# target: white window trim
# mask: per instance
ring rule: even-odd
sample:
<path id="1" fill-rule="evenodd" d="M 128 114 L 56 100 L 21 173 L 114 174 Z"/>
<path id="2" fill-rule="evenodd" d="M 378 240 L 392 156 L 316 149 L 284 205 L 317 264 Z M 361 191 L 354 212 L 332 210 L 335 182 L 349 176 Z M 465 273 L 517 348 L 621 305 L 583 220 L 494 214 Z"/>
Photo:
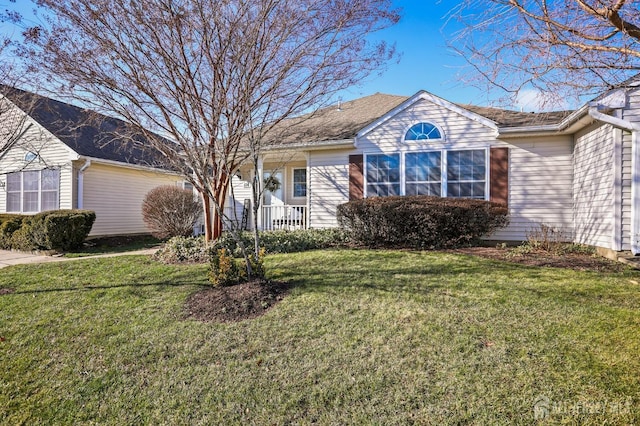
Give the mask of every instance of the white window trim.
<path id="1" fill-rule="evenodd" d="M 309 187 L 308 182 L 309 178 L 308 175 L 309 173 L 306 167 L 291 167 L 291 175 L 290 179 L 291 183 L 291 198 L 298 200 L 305 200 L 309 194 Z M 306 193 L 308 195 L 303 196 L 295 196 L 295 170 L 305 170 L 305 177 Z"/>
<path id="2" fill-rule="evenodd" d="M 447 176 L 447 164 L 448 152 L 455 151 L 484 150 L 485 154 L 485 194 L 484 201 L 490 201 L 490 145 L 475 146 L 471 145 L 465 145 L 453 147 L 444 147 L 436 149 L 413 150 L 403 150 L 388 152 L 363 152 L 363 192 L 365 198 L 369 197 L 368 191 L 367 170 L 367 157 L 374 155 L 389 155 L 400 154 L 399 162 L 400 166 L 400 195 L 403 196 L 406 194 L 406 178 L 405 157 L 407 153 L 416 153 L 441 152 L 441 197 L 447 197 L 447 185 L 448 181 Z"/>
<path id="3" fill-rule="evenodd" d="M 5 204 L 4 208 L 7 213 L 24 214 L 36 214 L 42 212 L 42 200 L 43 188 L 42 190 L 43 182 L 42 174 L 46 169 L 41 169 L 37 170 L 24 170 L 12 173 L 20 173 L 20 192 L 19 190 L 20 208 L 18 211 L 8 211 L 8 184 L 6 190 Z M 37 210 L 33 211 L 24 211 L 24 196 L 25 192 L 24 187 L 24 172 L 38 172 L 39 176 L 38 181 L 38 186 L 37 194 L 38 192 Z M 60 196 L 61 174 L 60 169 L 56 169 L 58 173 L 56 209 L 60 209 Z M 53 190 L 46 190 L 43 192 L 53 192 Z M 29 192 L 37 192 L 35 191 L 26 191 Z M 18 191 L 10 191 L 13 193 Z"/>
<path id="4" fill-rule="evenodd" d="M 429 121 L 418 121 L 420 122 L 415 122 L 405 127 L 403 132 L 401 133 L 402 137 L 402 143 L 412 145 L 417 145 L 431 143 L 446 143 L 447 139 L 446 135 L 441 126 L 440 126 L 433 122 Z M 412 140 L 406 139 L 406 135 L 409 130 L 416 125 L 426 123 L 433 125 L 439 132 L 441 137 L 436 139 L 430 139 Z"/>

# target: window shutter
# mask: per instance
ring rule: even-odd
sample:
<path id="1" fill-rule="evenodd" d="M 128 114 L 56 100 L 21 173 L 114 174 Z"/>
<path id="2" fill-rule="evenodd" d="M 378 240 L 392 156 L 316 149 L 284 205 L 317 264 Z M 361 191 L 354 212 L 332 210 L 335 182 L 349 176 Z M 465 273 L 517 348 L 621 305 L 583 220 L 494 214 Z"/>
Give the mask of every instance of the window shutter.
<path id="1" fill-rule="evenodd" d="M 357 155 L 349 155 L 349 199 L 352 200 L 362 199 L 364 196 L 364 189 L 363 166 L 363 154 Z"/>
<path id="2" fill-rule="evenodd" d="M 490 148 L 490 200 L 507 205 L 508 203 L 508 177 L 509 167 L 508 163 L 509 159 L 509 149 L 505 147 L 498 148 Z"/>

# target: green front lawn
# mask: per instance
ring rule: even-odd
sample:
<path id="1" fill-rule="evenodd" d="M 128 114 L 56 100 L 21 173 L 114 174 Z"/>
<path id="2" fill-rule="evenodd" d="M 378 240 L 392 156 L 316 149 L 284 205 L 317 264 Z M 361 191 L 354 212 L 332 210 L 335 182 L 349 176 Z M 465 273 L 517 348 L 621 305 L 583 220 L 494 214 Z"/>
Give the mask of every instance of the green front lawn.
<path id="1" fill-rule="evenodd" d="M 204 266 L 165 266 L 141 256 L 97 259 L 6 268 L 0 271 L 0 288 L 13 288 L 15 293 L 0 295 L 0 423 L 5 424 L 380 424 L 534 424 L 534 403 L 548 411 L 552 423 L 630 424 L 640 422 L 640 273 L 593 273 L 520 266 L 461 255 L 391 251 L 339 250 L 268 256 L 266 263 L 272 279 L 291 281 L 296 285 L 288 297 L 261 318 L 233 324 L 202 323 L 183 319 L 182 307 L 187 296 L 207 285 Z"/>

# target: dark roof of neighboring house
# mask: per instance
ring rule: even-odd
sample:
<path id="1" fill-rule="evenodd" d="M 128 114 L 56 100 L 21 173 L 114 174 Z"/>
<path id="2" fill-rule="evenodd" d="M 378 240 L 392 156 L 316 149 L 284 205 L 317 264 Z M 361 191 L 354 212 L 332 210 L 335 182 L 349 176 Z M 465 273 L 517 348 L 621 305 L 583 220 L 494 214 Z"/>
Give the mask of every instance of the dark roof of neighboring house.
<path id="1" fill-rule="evenodd" d="M 409 97 L 377 93 L 376 94 L 333 105 L 295 119 L 285 120 L 275 128 L 279 143 L 304 143 L 350 139 L 354 138 L 357 133 L 409 99 Z M 542 113 L 521 112 L 490 107 L 485 107 L 463 104 L 458 104 L 458 106 L 493 121 L 500 127 L 515 127 L 557 124 L 569 115 L 572 111 L 546 112 Z"/>
<path id="2" fill-rule="evenodd" d="M 96 113 L 92 111 L 19 89 L 4 86 L 0 88 L 0 92 L 47 130 L 81 156 L 113 161 L 135 165 L 163 168 L 167 169 L 166 165 L 162 163 L 160 153 L 153 150 L 142 136 L 132 131 L 132 127 L 121 120 Z"/>

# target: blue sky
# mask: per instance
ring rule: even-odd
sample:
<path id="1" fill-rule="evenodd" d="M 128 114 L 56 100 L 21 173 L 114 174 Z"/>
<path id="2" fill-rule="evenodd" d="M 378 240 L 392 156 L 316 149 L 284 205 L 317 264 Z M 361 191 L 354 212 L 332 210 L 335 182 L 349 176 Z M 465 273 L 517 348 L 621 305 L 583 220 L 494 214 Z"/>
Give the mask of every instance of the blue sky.
<path id="1" fill-rule="evenodd" d="M 381 39 L 394 44 L 401 55 L 399 63 L 390 63 L 386 71 L 380 76 L 373 76 L 360 87 L 356 87 L 345 93 L 345 97 L 356 97 L 377 92 L 402 95 L 411 95 L 420 90 L 425 90 L 448 100 L 460 103 L 487 104 L 491 98 L 484 91 L 462 84 L 457 77 L 467 68 L 465 60 L 447 47 L 446 35 L 455 31 L 455 23 L 450 23 L 445 27 L 446 15 L 457 2 L 450 1 L 403 0 L 395 0 L 394 5 L 402 9 L 400 22 L 394 26 L 377 34 L 374 39 Z"/>
<path id="2" fill-rule="evenodd" d="M 382 39 L 389 43 L 394 43 L 400 55 L 400 62 L 391 62 L 381 76 L 373 75 L 361 85 L 341 93 L 342 100 L 348 100 L 378 92 L 410 96 L 422 89 L 453 102 L 486 105 L 490 104 L 492 99 L 497 99 L 500 94 L 487 92 L 460 82 L 458 77 L 465 71 L 466 65 L 465 60 L 446 47 L 446 36 L 455 31 L 455 23 L 449 23 L 445 29 L 446 15 L 457 2 L 444 0 L 394 0 L 394 6 L 401 9 L 401 19 L 398 24 L 374 35 L 373 40 Z M 18 6 L 28 20 L 33 5 L 30 0 L 18 0 Z M 522 105 L 514 105 L 513 109 L 519 109 Z"/>

